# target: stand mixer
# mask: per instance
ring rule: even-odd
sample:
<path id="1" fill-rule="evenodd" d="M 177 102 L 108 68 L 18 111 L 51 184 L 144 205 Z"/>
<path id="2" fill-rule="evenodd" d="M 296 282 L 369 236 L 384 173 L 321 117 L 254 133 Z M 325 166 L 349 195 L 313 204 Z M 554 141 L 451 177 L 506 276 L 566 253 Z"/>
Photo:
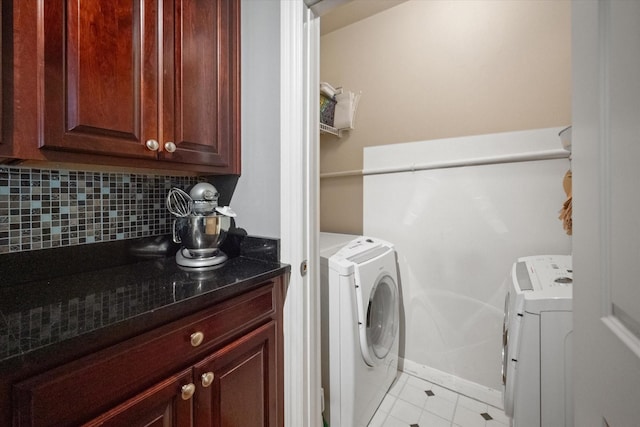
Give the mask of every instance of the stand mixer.
<path id="1" fill-rule="evenodd" d="M 167 208 L 175 217 L 173 224 L 173 241 L 182 245 L 176 254 L 176 263 L 185 270 L 197 270 L 201 271 L 213 269 L 224 263 L 229 258 L 218 248 L 224 240 L 231 225 L 231 218 L 237 216 L 228 206 L 222 207 L 218 206 L 219 193 L 211 183 L 202 182 L 193 186 L 188 194 L 179 188 L 172 188 L 169 192 L 167 199 Z"/>

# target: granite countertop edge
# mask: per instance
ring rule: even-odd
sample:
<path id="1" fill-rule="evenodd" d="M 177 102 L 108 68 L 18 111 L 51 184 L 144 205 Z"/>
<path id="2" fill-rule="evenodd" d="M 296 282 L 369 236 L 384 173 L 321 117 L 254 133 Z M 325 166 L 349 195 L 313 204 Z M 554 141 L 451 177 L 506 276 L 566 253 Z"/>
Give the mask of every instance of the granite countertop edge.
<path id="1" fill-rule="evenodd" d="M 42 367 L 47 367 L 49 361 L 57 360 L 56 364 L 67 362 L 126 340 L 185 317 L 224 301 L 255 289 L 269 280 L 290 272 L 290 267 L 285 264 L 273 264 L 258 262 L 264 265 L 264 270 L 252 276 L 189 296 L 173 302 L 148 309 L 127 318 L 115 321 L 106 325 L 41 346 L 31 349 L 27 349 L 0 359 L 0 372 L 38 365 Z M 247 263 L 256 264 L 255 260 L 240 257 L 234 261 L 238 266 Z M 4 315 L 0 310 L 0 315 Z"/>
<path id="2" fill-rule="evenodd" d="M 173 257 L 160 258 L 39 281 L 18 287 L 0 288 L 0 372 L 26 368 L 31 371 L 48 367 L 74 359 L 144 333 L 256 288 L 269 280 L 290 272 L 290 266 L 270 258 L 261 259 L 239 254 L 215 270 L 188 272 L 179 269 Z"/>

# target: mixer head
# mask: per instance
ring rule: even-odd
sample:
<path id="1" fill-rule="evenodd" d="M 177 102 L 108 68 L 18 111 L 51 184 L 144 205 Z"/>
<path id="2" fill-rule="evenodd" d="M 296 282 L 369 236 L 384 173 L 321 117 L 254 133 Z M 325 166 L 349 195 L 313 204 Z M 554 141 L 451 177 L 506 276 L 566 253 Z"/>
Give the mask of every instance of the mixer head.
<path id="1" fill-rule="evenodd" d="M 208 215 L 214 213 L 215 209 L 218 205 L 219 192 L 217 190 L 213 185 L 207 182 L 200 182 L 193 186 L 189 193 L 189 194 L 193 201 L 193 213 L 197 215 Z"/>

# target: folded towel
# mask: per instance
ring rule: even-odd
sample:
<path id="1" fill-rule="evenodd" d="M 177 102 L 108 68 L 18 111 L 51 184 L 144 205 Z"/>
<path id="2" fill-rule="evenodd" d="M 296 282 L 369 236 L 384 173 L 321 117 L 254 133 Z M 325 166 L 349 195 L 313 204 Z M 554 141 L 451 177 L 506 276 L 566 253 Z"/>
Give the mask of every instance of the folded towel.
<path id="1" fill-rule="evenodd" d="M 335 96 L 337 103 L 335 108 L 334 125 L 337 129 L 354 129 L 355 113 L 357 106 L 359 95 L 356 95 L 352 92 L 346 91 Z"/>
<path id="2" fill-rule="evenodd" d="M 559 219 L 563 222 L 563 227 L 568 235 L 572 235 L 572 171 L 570 170 L 566 172 L 563 181 L 563 188 L 567 197 L 560 211 Z"/>
<path id="3" fill-rule="evenodd" d="M 562 221 L 564 230 L 568 235 L 572 235 L 572 196 L 570 195 L 564 203 L 562 208 L 560 212 L 559 219 Z"/>
<path id="4" fill-rule="evenodd" d="M 570 170 L 566 172 L 566 173 L 563 180 L 563 188 L 567 196 L 571 195 L 572 191 L 572 171 Z"/>

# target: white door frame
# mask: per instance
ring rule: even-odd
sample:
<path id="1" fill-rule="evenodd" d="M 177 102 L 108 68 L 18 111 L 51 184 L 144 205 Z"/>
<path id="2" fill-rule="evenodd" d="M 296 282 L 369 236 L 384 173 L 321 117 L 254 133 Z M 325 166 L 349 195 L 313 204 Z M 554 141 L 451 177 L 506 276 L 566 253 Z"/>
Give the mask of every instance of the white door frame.
<path id="1" fill-rule="evenodd" d="M 322 426 L 320 382 L 320 303 L 317 237 L 319 229 L 318 209 L 319 185 L 319 131 L 318 127 L 319 43 L 319 21 L 301 0 L 281 2 L 281 162 L 281 260 L 291 265 L 291 275 L 286 297 L 284 315 L 285 427 Z M 306 263 L 308 267 L 304 275 L 302 265 Z"/>

